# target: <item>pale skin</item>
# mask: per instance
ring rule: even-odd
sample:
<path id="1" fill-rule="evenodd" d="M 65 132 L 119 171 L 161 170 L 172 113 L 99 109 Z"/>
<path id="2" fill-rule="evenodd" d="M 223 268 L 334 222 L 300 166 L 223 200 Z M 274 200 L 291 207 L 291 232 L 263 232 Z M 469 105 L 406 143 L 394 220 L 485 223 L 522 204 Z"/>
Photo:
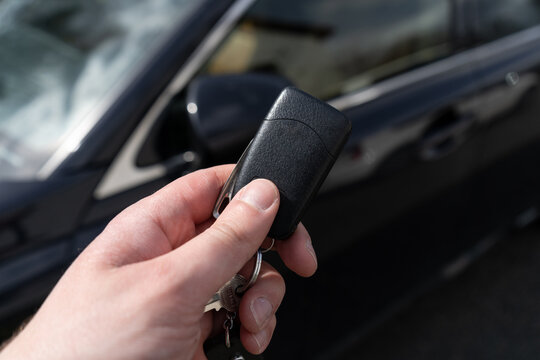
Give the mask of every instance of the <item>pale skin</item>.
<path id="1" fill-rule="evenodd" d="M 279 194 L 274 184 L 267 180 L 255 180 L 239 192 L 216 221 L 211 218 L 211 212 L 220 190 L 232 170 L 232 166 L 221 166 L 196 172 L 179 179 L 152 195 L 131 206 L 118 215 L 72 264 L 34 317 L 25 328 L 0 354 L 0 359 L 205 359 L 203 342 L 222 328 L 223 313 L 204 313 L 204 306 L 218 288 L 239 272 L 249 275 L 252 264 L 247 264 L 264 241 L 279 207 Z M 264 263 L 258 281 L 243 296 L 238 315 L 241 322 L 240 336 L 245 349 L 257 355 L 266 349 L 276 326 L 276 312 L 285 294 L 285 284 L 281 275 L 269 264 Z M 300 224 L 290 239 L 277 242 L 275 247 L 286 266 L 301 276 L 311 276 L 317 268 L 317 261 L 307 230 Z"/>

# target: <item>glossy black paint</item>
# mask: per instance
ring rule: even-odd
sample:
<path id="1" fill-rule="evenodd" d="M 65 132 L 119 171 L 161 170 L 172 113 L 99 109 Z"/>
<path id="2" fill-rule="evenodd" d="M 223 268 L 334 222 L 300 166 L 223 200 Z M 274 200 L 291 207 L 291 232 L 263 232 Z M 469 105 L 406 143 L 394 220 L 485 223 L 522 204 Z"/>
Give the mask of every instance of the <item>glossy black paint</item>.
<path id="1" fill-rule="evenodd" d="M 537 165 L 540 135 L 540 126 L 538 119 L 540 108 L 540 91 L 539 87 L 540 65 L 540 38 L 529 32 L 520 38 L 514 37 L 514 41 L 499 40 L 499 49 L 492 44 L 480 45 L 490 50 L 493 56 L 479 56 L 474 69 L 474 76 L 481 89 L 474 100 L 477 104 L 477 111 L 482 118 L 482 130 L 478 137 L 482 144 L 482 151 L 479 161 L 479 166 L 482 186 L 478 190 L 483 199 L 479 203 L 483 208 L 477 212 L 477 221 L 486 228 L 507 224 L 514 218 L 529 211 L 534 211 L 539 202 L 540 169 Z"/>
<path id="2" fill-rule="evenodd" d="M 196 104 L 197 109 L 189 114 L 190 124 L 201 150 L 218 161 L 223 154 L 239 153 L 253 137 L 259 127 L 261 121 L 283 89 L 291 84 L 288 81 L 278 76 L 266 74 L 253 73 L 248 74 L 199 77 L 190 83 L 186 96 L 186 104 Z"/>
<path id="3" fill-rule="evenodd" d="M 471 10 L 471 2 L 453 1 L 453 39 L 455 55 L 386 80 L 367 89 L 363 100 L 343 105 L 342 109 L 353 123 L 351 137 L 327 182 L 304 218 L 319 256 L 320 270 L 313 279 L 300 279 L 287 271 L 276 257 L 269 260 L 284 272 L 287 282 L 287 296 L 279 312 L 279 325 L 266 358 L 333 358 L 391 307 L 424 285 L 452 275 L 452 261 L 501 229 L 534 217 L 540 198 L 540 169 L 536 162 L 540 150 L 540 124 L 537 119 L 540 108 L 540 29 L 536 28 L 489 43 L 482 43 L 476 35 L 477 14 Z M 103 199 L 96 199 L 93 193 L 115 157 L 153 102 L 177 70 L 232 1 L 208 1 L 197 15 L 170 40 L 115 103 L 77 151 L 46 182 L 0 183 L 0 318 L 31 308 L 41 301 L 63 270 L 115 214 L 138 199 L 151 193 L 192 167 L 169 168 L 164 176 Z M 182 91 L 156 124 L 156 128 L 168 123 L 187 125 L 181 141 L 192 142 L 186 105 L 186 94 Z M 148 146 L 142 150 L 145 164 L 160 158 Z M 201 160 L 205 166 L 221 162 L 213 156 Z M 213 104 L 207 100 L 203 106 L 208 113 L 219 113 L 219 108 L 209 109 Z M 235 158 L 243 144 L 236 144 L 227 156 Z M 162 134 L 157 130 L 150 135 L 158 144 Z M 181 144 L 188 149 L 198 144 Z"/>

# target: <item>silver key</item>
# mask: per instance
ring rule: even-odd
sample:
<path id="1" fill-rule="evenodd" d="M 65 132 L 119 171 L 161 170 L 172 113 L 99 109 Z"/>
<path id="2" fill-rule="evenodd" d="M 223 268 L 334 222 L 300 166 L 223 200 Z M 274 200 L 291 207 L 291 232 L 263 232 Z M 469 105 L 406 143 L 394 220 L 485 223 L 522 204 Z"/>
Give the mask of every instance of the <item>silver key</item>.
<path id="1" fill-rule="evenodd" d="M 210 300 L 205 307 L 205 312 L 209 311 L 214 310 L 218 311 L 223 308 L 230 312 L 235 312 L 238 310 L 241 298 L 237 292 L 237 289 L 246 285 L 247 281 L 242 275 L 237 274 L 228 282 L 222 287 L 218 291 Z"/>

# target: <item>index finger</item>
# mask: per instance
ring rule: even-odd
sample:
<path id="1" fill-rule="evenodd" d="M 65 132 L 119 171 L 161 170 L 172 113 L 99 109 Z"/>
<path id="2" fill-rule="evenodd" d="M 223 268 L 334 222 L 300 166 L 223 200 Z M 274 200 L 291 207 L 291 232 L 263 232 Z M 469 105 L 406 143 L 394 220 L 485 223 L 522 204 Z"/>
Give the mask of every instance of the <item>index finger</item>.
<path id="1" fill-rule="evenodd" d="M 154 194 L 145 199 L 142 205 L 152 210 L 147 212 L 169 240 L 173 249 L 178 247 L 184 242 L 196 235 L 193 225 L 197 225 L 206 221 L 211 217 L 213 208 L 220 191 L 235 165 L 223 165 L 194 172 L 184 176 L 169 184 Z M 188 234 L 185 229 L 189 229 Z"/>
<path id="2" fill-rule="evenodd" d="M 303 277 L 309 277 L 313 275 L 317 269 L 317 257 L 313 248 L 311 238 L 308 232 L 302 223 L 299 223 L 298 227 L 291 237 L 286 240 L 276 242 L 277 251 L 285 264 L 288 268 Z"/>
<path id="3" fill-rule="evenodd" d="M 148 197 L 143 199 L 126 209 L 112 220 L 102 233 L 84 253 L 91 254 L 95 251 L 100 254 L 100 258 L 106 259 L 105 263 L 119 266 L 151 259 L 165 254 L 178 247 L 196 235 L 197 229 L 196 225 L 207 220 L 211 215 L 215 200 L 233 168 L 233 164 L 198 171 L 185 176 L 175 181 Z M 107 256 L 103 256 L 104 251 Z"/>

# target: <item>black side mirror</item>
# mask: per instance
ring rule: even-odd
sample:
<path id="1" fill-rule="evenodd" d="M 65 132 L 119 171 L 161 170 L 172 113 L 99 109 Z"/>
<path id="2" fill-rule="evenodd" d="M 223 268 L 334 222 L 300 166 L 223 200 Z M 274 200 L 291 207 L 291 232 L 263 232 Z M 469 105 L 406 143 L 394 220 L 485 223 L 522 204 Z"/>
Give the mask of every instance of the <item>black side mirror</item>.
<path id="1" fill-rule="evenodd" d="M 254 135 L 275 100 L 284 88 L 291 85 L 289 81 L 274 75 L 254 73 L 242 74 L 199 77 L 192 82 L 187 90 L 187 108 L 191 125 L 198 143 L 202 146 L 204 151 L 214 159 L 231 161 L 235 161 Z"/>

